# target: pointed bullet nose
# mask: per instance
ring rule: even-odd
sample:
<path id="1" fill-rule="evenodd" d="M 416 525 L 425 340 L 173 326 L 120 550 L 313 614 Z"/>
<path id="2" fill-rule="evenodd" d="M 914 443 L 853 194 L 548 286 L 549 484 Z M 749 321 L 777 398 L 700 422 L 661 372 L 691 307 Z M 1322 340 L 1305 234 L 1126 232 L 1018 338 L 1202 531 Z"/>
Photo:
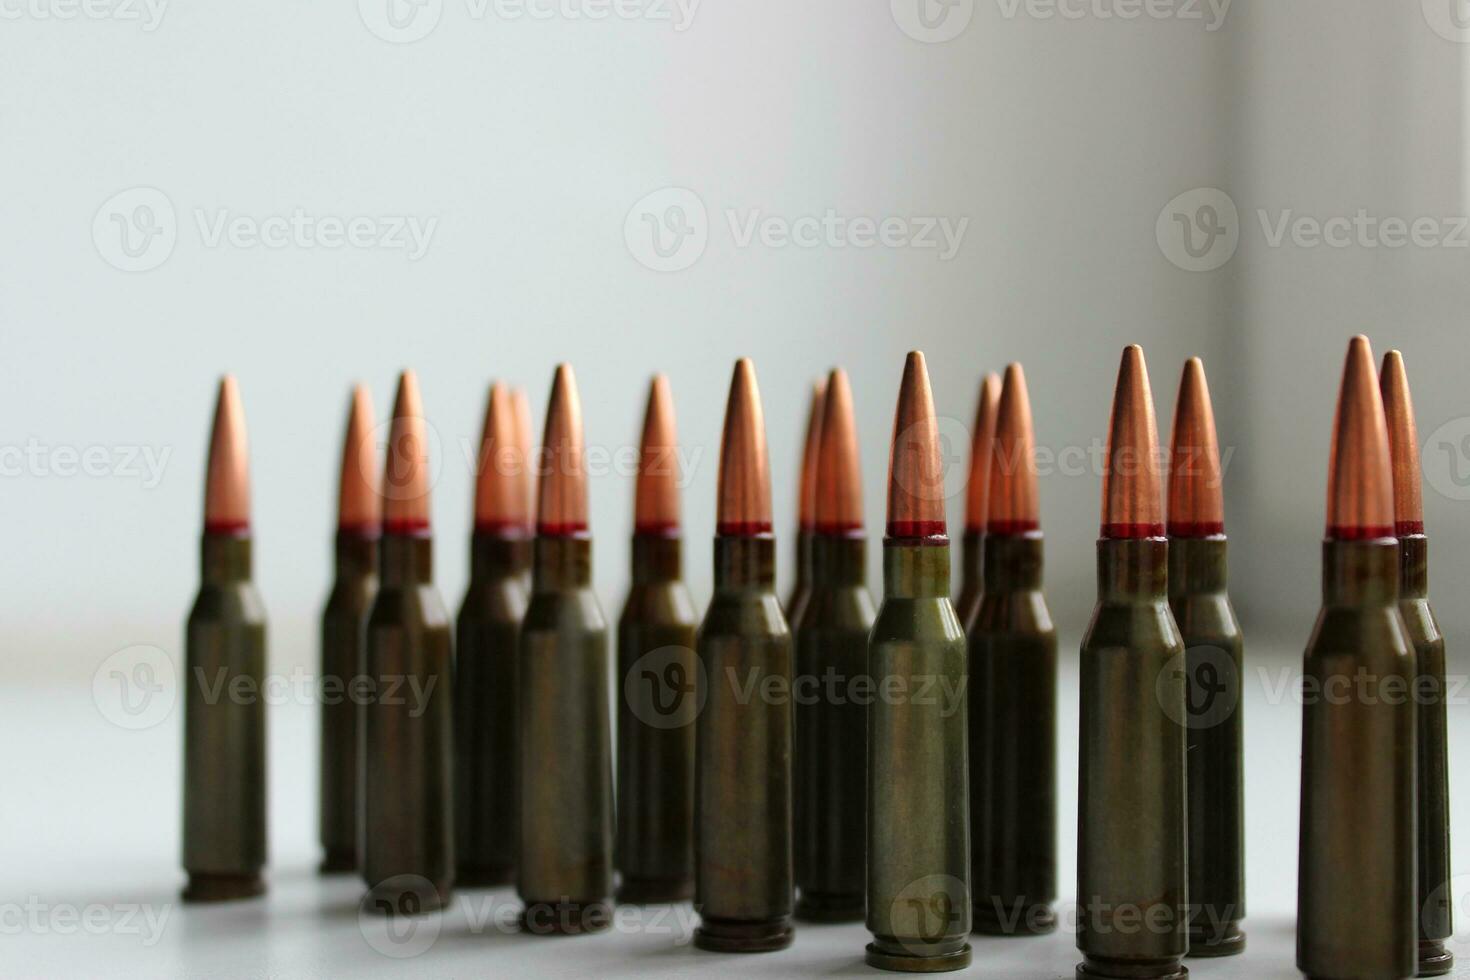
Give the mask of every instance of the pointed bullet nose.
<path id="1" fill-rule="evenodd" d="M 340 532 L 359 535 L 377 535 L 382 529 L 382 497 L 379 489 L 382 467 L 376 455 L 373 433 L 375 425 L 371 396 L 366 386 L 358 384 L 354 387 L 351 398 L 348 422 L 343 447 L 339 479 L 338 525 Z"/>
<path id="2" fill-rule="evenodd" d="M 249 531 L 251 508 L 247 434 L 243 409 L 237 383 L 233 375 L 225 374 L 220 381 L 212 427 L 206 475 L 204 518 L 205 532 L 213 534 L 243 534 Z"/>
<path id="3" fill-rule="evenodd" d="M 383 528 L 385 533 L 404 535 L 426 535 L 430 527 L 429 496 L 432 478 L 428 430 L 416 375 L 411 369 L 400 374 L 389 433 L 383 481 Z"/>
<path id="4" fill-rule="evenodd" d="M 826 381 L 816 467 L 815 533 L 840 537 L 860 535 L 864 525 L 862 509 L 861 470 L 851 391 L 847 376 L 841 368 L 833 369 Z"/>
<path id="5" fill-rule="evenodd" d="M 537 456 L 534 440 L 534 427 L 529 399 L 525 388 L 517 386 L 513 393 L 513 406 L 518 450 L 523 463 L 523 481 L 525 485 L 524 493 L 527 500 L 526 530 L 529 534 L 534 529 L 537 489 L 534 473 Z"/>
<path id="6" fill-rule="evenodd" d="M 1222 470 L 1214 415 L 1202 359 L 1189 358 L 1184 367 L 1176 402 L 1171 442 L 1168 505 L 1168 534 L 1182 538 L 1201 538 L 1224 534 Z"/>
<path id="7" fill-rule="evenodd" d="M 762 407 L 753 364 L 747 357 L 736 363 L 728 398 L 722 440 L 718 483 L 717 534 L 723 536 L 752 537 L 771 533 L 771 499 L 767 444 Z"/>
<path id="8" fill-rule="evenodd" d="M 947 539 L 942 450 L 927 370 L 922 352 L 913 351 L 907 357 L 896 409 L 890 455 L 887 507 L 887 536 L 891 538 L 923 540 L 939 544 Z"/>
<path id="9" fill-rule="evenodd" d="M 1366 540 L 1393 536 L 1393 492 L 1387 426 L 1371 348 L 1367 338 L 1359 335 L 1351 340 L 1343 372 L 1335 418 L 1329 469 L 1326 537 L 1335 540 Z"/>
<path id="10" fill-rule="evenodd" d="M 1152 395 L 1142 348 L 1133 344 L 1124 350 L 1113 399 L 1107 455 L 1104 469 L 1101 536 L 1105 538 L 1139 538 L 1158 537 L 1164 534 L 1162 498 L 1161 464 Z"/>
<path id="11" fill-rule="evenodd" d="M 986 532 L 991 536 L 1019 536 L 1038 531 L 1040 527 L 1038 476 L 1035 457 L 1035 438 L 1028 390 L 1023 368 L 1018 362 L 1007 367 L 996 411 L 995 429 L 990 466 Z"/>
<path id="12" fill-rule="evenodd" d="M 989 477 L 997 412 L 1000 400 L 1002 383 L 1000 377 L 993 373 L 987 373 L 982 380 L 972 434 L 970 466 L 967 485 L 965 526 L 967 532 L 982 532 L 986 529 L 990 481 Z"/>
<path id="13" fill-rule="evenodd" d="M 537 515 L 537 534 L 546 537 L 567 537 L 585 534 L 588 530 L 588 507 L 582 408 L 574 374 L 570 364 L 562 363 L 556 369 L 543 432 Z"/>
<path id="14" fill-rule="evenodd" d="M 1386 417 L 1392 472 L 1395 534 L 1400 537 L 1424 534 L 1420 455 L 1414 411 L 1404 362 L 1400 352 L 1394 349 L 1385 356 L 1381 372 L 1381 393 Z"/>
<path id="15" fill-rule="evenodd" d="M 505 537 L 520 537 L 526 533 L 529 523 L 529 485 L 512 396 L 506 385 L 496 382 L 491 387 L 488 395 L 477 464 L 475 499 L 475 527 L 477 532 Z"/>
<path id="16" fill-rule="evenodd" d="M 654 376 L 650 384 L 640 442 L 639 466 L 635 488 L 635 533 L 645 535 L 676 535 L 680 527 L 680 513 L 678 447 L 673 401 L 668 378 L 661 373 Z"/>
<path id="17" fill-rule="evenodd" d="M 819 449 L 826 391 L 826 379 L 819 379 L 813 383 L 805 431 L 798 497 L 798 525 L 801 530 L 812 531 L 816 521 L 815 513 L 817 490 Z"/>

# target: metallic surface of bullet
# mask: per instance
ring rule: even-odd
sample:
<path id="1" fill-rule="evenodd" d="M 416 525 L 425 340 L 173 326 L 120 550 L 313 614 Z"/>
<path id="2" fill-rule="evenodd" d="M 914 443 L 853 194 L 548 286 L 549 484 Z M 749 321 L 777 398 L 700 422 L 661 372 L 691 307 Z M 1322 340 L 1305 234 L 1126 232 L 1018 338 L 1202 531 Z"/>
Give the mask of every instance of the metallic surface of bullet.
<path id="1" fill-rule="evenodd" d="M 1323 546 L 1323 605 L 1305 653 L 1298 898 L 1297 967 L 1309 977 L 1401 978 L 1414 975 L 1419 927 L 1415 879 L 1415 704 L 1409 695 L 1415 667 L 1399 605 L 1399 548 L 1394 529 L 1388 434 L 1369 343 L 1360 336 L 1350 343 L 1335 420 L 1329 480 L 1327 534 Z"/>
<path id="2" fill-rule="evenodd" d="M 983 558 L 984 583 L 968 625 L 972 860 L 972 919 L 976 932 L 1003 935 L 1035 935 L 1055 929 L 1056 863 L 1056 732 L 1057 636 L 1042 589 L 1044 558 L 1032 419 L 1024 374 L 1019 364 L 1009 365 L 994 413 L 992 459 L 985 476 L 989 483 Z"/>
<path id="3" fill-rule="evenodd" d="M 850 385 L 844 372 L 836 368 L 827 378 L 816 473 L 811 585 L 801 623 L 795 629 L 794 853 L 798 919 L 823 922 L 862 921 L 865 912 L 866 758 L 857 748 L 865 743 L 866 705 L 854 693 L 867 676 L 867 641 L 876 615 L 866 585 L 866 542 L 862 510 L 861 473 Z"/>
<path id="4" fill-rule="evenodd" d="M 618 901 L 626 903 L 660 903 L 690 900 L 694 891 L 694 759 L 697 698 L 695 636 L 698 618 L 682 576 L 682 540 L 680 527 L 678 446 L 672 398 L 667 378 L 660 374 L 651 383 L 641 439 L 631 560 L 631 586 L 618 623 L 617 829 L 615 855 L 619 874 Z"/>
<path id="5" fill-rule="evenodd" d="M 798 518 L 794 544 L 795 558 L 793 584 L 782 609 L 794 634 L 810 594 L 813 558 L 812 536 L 814 527 L 819 445 L 826 389 L 825 379 L 820 379 L 813 383 L 804 438 L 797 499 Z"/>
<path id="6" fill-rule="evenodd" d="M 1161 471 L 1152 398 L 1141 348 L 1125 349 L 1114 396 L 1104 480 L 1101 536 L 1097 546 L 1098 601 L 1081 647 L 1077 945 L 1084 955 L 1077 977 L 1155 980 L 1188 976 L 1181 959 L 1188 949 L 1185 699 L 1182 638 L 1167 602 L 1167 542 L 1164 536 Z"/>
<path id="7" fill-rule="evenodd" d="M 895 416 L 889 471 L 887 532 L 884 544 L 884 594 L 870 638 L 868 666 L 875 692 L 868 709 L 868 770 L 867 927 L 873 936 L 865 957 L 870 966 L 906 972 L 935 972 L 962 969 L 970 963 L 970 870 L 966 640 L 950 599 L 950 565 L 938 427 L 922 353 L 908 355 Z"/>
<path id="8" fill-rule="evenodd" d="M 334 544 L 334 581 L 321 621 L 320 811 L 319 834 L 323 850 L 322 873 L 356 871 L 359 759 L 357 683 L 366 619 L 378 587 L 378 545 L 381 529 L 381 497 L 378 485 L 381 470 L 372 440 L 374 423 L 370 395 L 365 387 L 357 386 L 353 393 L 339 476 L 338 524 Z"/>
<path id="9" fill-rule="evenodd" d="M 1453 967 L 1454 957 L 1443 942 L 1453 934 L 1446 712 L 1445 643 L 1428 598 L 1427 536 L 1424 529 L 1419 446 L 1412 402 L 1402 355 L 1392 350 L 1385 357 L 1380 377 L 1390 449 L 1394 495 L 1394 520 L 1400 555 L 1400 610 L 1416 660 L 1414 690 L 1417 715 L 1417 891 L 1419 915 L 1418 975 L 1441 976 Z"/>
<path id="10" fill-rule="evenodd" d="M 390 430 L 383 486 L 383 535 L 380 544 L 379 589 L 368 617 L 362 671 L 372 690 L 361 706 L 362 766 L 359 854 L 368 891 L 363 908 L 388 914 L 415 914 L 440 908 L 449 900 L 454 878 L 453 825 L 452 637 L 449 615 L 433 582 L 429 500 L 430 479 L 426 422 L 415 374 L 406 370 L 400 377 Z"/>
<path id="11" fill-rule="evenodd" d="M 1190 954 L 1197 957 L 1234 955 L 1245 950 L 1245 935 L 1238 925 L 1245 914 L 1241 679 L 1243 675 L 1243 640 L 1227 590 L 1227 541 L 1224 530 L 1220 456 L 1211 403 L 1202 361 L 1191 357 L 1184 369 L 1175 410 L 1170 459 L 1168 524 L 1170 605 L 1185 644 Z"/>
<path id="12" fill-rule="evenodd" d="M 522 570 L 529 564 L 529 484 L 525 477 L 511 392 L 498 382 L 490 388 L 477 463 L 474 529 L 470 544 L 470 580 L 456 621 L 455 708 L 455 822 L 456 884 L 462 887 L 493 887 L 514 883 L 518 833 L 518 644 L 520 624 L 528 602 Z"/>
<path id="13" fill-rule="evenodd" d="M 184 718 L 183 865 L 189 879 L 182 898 L 191 903 L 247 898 L 264 892 L 262 873 L 267 857 L 266 794 L 266 722 L 264 692 L 266 664 L 266 629 L 264 608 L 252 580 L 248 452 L 244 416 L 235 379 L 227 375 L 221 381 L 211 434 L 201 549 L 201 584 L 186 624 L 186 668 Z"/>
<path id="14" fill-rule="evenodd" d="M 793 713 L 791 705 L 792 639 L 775 587 L 769 468 L 763 416 L 752 363 L 744 358 L 736 364 L 727 405 L 721 451 L 717 526 L 714 547 L 714 592 L 696 638 L 704 696 L 696 727 L 695 904 L 702 918 L 693 940 L 699 948 L 719 952 L 757 952 L 783 949 L 792 942 L 793 881 L 791 767 Z"/>
<path id="15" fill-rule="evenodd" d="M 607 625 L 591 586 L 591 540 L 588 527 L 587 489 L 581 407 L 571 366 L 557 367 L 544 429 L 533 562 L 533 588 L 520 637 L 520 835 L 517 890 L 524 903 L 523 927 L 534 934 L 575 934 L 605 929 L 611 921 L 613 819 L 612 750 L 608 696 L 609 670 Z"/>
<path id="16" fill-rule="evenodd" d="M 969 623 L 977 610 L 984 584 L 983 561 L 983 545 L 990 488 L 990 472 L 997 411 L 1001 395 L 1002 381 L 998 375 L 989 372 L 982 380 L 972 431 L 970 465 L 966 489 L 965 523 L 961 546 L 961 583 L 953 605 L 963 627 Z"/>

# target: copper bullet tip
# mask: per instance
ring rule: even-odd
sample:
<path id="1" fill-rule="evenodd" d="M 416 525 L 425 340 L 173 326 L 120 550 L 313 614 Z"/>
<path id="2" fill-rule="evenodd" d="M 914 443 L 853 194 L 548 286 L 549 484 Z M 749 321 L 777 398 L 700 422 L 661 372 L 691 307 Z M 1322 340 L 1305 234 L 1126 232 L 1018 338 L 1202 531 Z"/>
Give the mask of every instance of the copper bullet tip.
<path id="1" fill-rule="evenodd" d="M 355 385 L 351 397 L 347 429 L 344 440 L 339 477 L 338 528 L 340 532 L 365 536 L 376 536 L 382 529 L 382 498 L 378 483 L 382 474 L 381 465 L 376 456 L 373 432 L 375 426 L 371 396 L 365 385 Z"/>
<path id="2" fill-rule="evenodd" d="M 947 542 L 942 452 L 931 389 L 922 352 L 912 351 L 907 357 L 896 408 L 890 455 L 887 506 L 887 537 L 897 539 L 911 539 L 941 545 Z"/>
<path id="3" fill-rule="evenodd" d="M 834 536 L 860 536 L 863 530 L 861 474 L 859 451 L 850 385 L 846 374 L 840 367 L 832 370 L 826 382 L 815 481 L 815 533 Z"/>
<path id="4" fill-rule="evenodd" d="M 236 379 L 227 373 L 220 381 L 213 421 L 207 467 L 204 512 L 204 533 L 244 535 L 249 532 L 251 508 L 247 434 L 243 410 Z"/>
<path id="5" fill-rule="evenodd" d="M 536 493 L 537 489 L 534 474 L 534 465 L 537 458 L 534 442 L 534 428 L 529 399 L 525 388 L 517 386 L 513 393 L 513 406 L 518 449 L 524 463 L 523 472 L 524 491 L 527 502 L 526 515 L 526 529 L 529 534 L 535 526 Z"/>
<path id="6" fill-rule="evenodd" d="M 680 526 L 680 511 L 678 446 L 673 401 L 668 377 L 660 373 L 655 375 L 650 383 L 640 442 L 639 466 L 635 488 L 635 534 L 661 536 L 678 534 Z"/>
<path id="7" fill-rule="evenodd" d="M 556 369 L 543 432 L 539 478 L 539 501 L 537 511 L 537 534 L 546 537 L 570 537 L 586 534 L 588 530 L 588 505 L 582 411 L 574 373 L 570 365 L 562 362 Z"/>
<path id="8" fill-rule="evenodd" d="M 1363 540 L 1393 537 L 1393 489 L 1387 426 L 1370 343 L 1361 334 L 1350 341 L 1342 376 L 1334 424 L 1329 469 L 1326 536 L 1333 540 Z"/>
<path id="9" fill-rule="evenodd" d="M 1424 534 L 1420 455 L 1414 411 L 1404 363 L 1400 351 L 1392 350 L 1384 357 L 1381 373 L 1381 396 L 1384 404 L 1392 470 L 1395 535 L 1401 537 Z"/>
<path id="10" fill-rule="evenodd" d="M 1220 454 L 1212 404 L 1202 359 L 1194 357 L 1186 360 L 1177 397 L 1172 430 L 1168 492 L 1168 532 L 1171 537 L 1200 538 L 1224 534 L 1223 490 Z"/>
<path id="11" fill-rule="evenodd" d="M 815 511 L 817 494 L 818 464 L 826 389 L 826 379 L 818 379 L 813 383 L 805 432 L 798 496 L 798 525 L 801 530 L 810 531 L 814 529 L 816 521 Z"/>
<path id="12" fill-rule="evenodd" d="M 1022 536 L 1040 530 L 1039 492 L 1035 448 L 1035 438 L 1027 385 L 1022 365 L 1014 362 L 1007 367 L 996 410 L 995 429 L 988 478 L 989 485 L 986 534 L 1000 536 Z"/>
<path id="13" fill-rule="evenodd" d="M 1163 536 L 1161 465 L 1153 400 L 1142 348 L 1133 344 L 1124 350 L 1113 399 L 1108 445 L 1103 480 L 1101 536 L 1105 538 L 1146 538 Z"/>
<path id="14" fill-rule="evenodd" d="M 721 536 L 752 537 L 770 534 L 772 529 L 770 480 L 765 425 L 753 363 L 746 357 L 736 362 L 729 392 L 723 430 L 718 481 L 717 534 Z"/>
<path id="15" fill-rule="evenodd" d="M 524 453 L 511 391 L 498 381 L 489 389 L 477 463 L 474 518 L 476 532 L 507 537 L 523 537 L 529 529 L 529 488 L 527 460 Z"/>
<path id="16" fill-rule="evenodd" d="M 403 370 L 399 379 L 389 433 L 383 481 L 383 529 L 385 533 L 403 535 L 427 535 L 430 527 L 429 496 L 432 478 L 428 430 L 416 375 L 412 370 Z"/>
<path id="17" fill-rule="evenodd" d="M 994 373 L 987 373 L 982 380 L 972 433 L 970 466 L 967 484 L 965 526 L 967 532 L 983 532 L 986 528 L 993 440 L 995 436 L 996 417 L 1001 395 L 1001 378 Z"/>

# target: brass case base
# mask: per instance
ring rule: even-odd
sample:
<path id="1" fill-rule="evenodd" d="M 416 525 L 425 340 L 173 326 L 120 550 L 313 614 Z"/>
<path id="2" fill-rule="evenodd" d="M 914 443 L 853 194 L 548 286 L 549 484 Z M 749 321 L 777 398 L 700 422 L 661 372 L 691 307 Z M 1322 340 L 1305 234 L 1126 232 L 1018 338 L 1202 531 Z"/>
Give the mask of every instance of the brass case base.
<path id="1" fill-rule="evenodd" d="M 869 966 L 887 971 L 919 973 L 929 973 L 950 972 L 964 969 L 970 965 L 972 957 L 972 947 L 967 943 L 957 950 L 945 954 L 929 955 L 917 955 L 880 948 L 877 943 L 869 943 L 866 948 L 865 961 Z"/>
<path id="2" fill-rule="evenodd" d="M 789 917 L 783 916 L 769 920 L 747 921 L 704 918 L 694 934 L 694 946 L 705 951 L 727 953 L 752 953 L 776 951 L 789 947 L 794 940 L 794 930 Z"/>
<path id="3" fill-rule="evenodd" d="M 1246 949 L 1246 934 L 1240 929 L 1239 922 L 1229 922 L 1219 934 L 1208 933 L 1203 930 L 1191 930 L 1189 956 L 1199 958 L 1214 958 L 1237 955 Z"/>
<path id="4" fill-rule="evenodd" d="M 225 874 L 196 872 L 190 874 L 188 883 L 181 896 L 185 903 L 212 903 L 247 899 L 263 895 L 266 889 L 263 877 L 259 874 Z"/>

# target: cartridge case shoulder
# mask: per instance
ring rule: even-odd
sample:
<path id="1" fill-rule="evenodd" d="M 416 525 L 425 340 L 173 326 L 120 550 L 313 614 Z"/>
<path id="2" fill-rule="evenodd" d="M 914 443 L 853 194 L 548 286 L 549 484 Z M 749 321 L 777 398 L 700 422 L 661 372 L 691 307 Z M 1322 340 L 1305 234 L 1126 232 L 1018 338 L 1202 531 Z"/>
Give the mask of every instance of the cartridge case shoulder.
<path id="1" fill-rule="evenodd" d="M 247 580 L 228 583 L 204 583 L 197 594 L 189 616 L 190 627 L 203 626 L 214 623 L 264 627 L 266 620 L 266 612 L 261 596 L 253 583 Z"/>
<path id="2" fill-rule="evenodd" d="M 646 626 L 658 625 L 695 626 L 698 622 L 697 612 L 688 589 L 680 580 L 660 583 L 636 584 L 630 588 L 619 617 L 619 630 L 631 624 Z"/>

